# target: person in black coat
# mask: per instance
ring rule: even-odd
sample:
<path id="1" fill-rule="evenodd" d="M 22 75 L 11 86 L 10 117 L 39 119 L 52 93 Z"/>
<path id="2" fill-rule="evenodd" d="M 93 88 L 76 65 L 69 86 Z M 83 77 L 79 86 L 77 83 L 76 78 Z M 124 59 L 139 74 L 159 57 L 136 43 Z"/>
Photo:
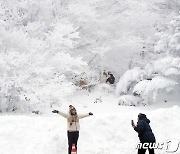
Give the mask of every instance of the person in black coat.
<path id="1" fill-rule="evenodd" d="M 107 78 L 106 83 L 113 84 L 114 84 L 115 80 L 115 78 L 111 72 L 108 72 L 109 77 Z"/>
<path id="2" fill-rule="evenodd" d="M 137 133 L 138 133 L 138 135 L 140 142 L 140 143 L 144 144 L 142 143 L 152 143 L 152 144 L 156 142 L 155 137 L 149 124 L 150 122 L 149 118 L 148 120 L 145 114 L 140 113 L 138 116 L 138 118 L 137 127 L 132 121 L 132 126 Z M 145 154 L 146 150 L 146 149 L 141 148 L 139 149 L 138 150 L 138 154 Z M 154 149 L 148 148 L 149 152 L 149 154 L 155 154 L 154 151 Z"/>

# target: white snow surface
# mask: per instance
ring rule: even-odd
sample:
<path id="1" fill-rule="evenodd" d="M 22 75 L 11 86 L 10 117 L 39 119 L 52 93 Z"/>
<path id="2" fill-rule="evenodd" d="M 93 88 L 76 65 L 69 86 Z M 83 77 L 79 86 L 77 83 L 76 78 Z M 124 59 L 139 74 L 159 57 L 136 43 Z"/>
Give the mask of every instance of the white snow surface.
<path id="1" fill-rule="evenodd" d="M 118 105 L 118 99 L 111 95 L 99 93 L 93 93 L 89 94 L 84 92 L 80 92 L 69 98 L 69 103 L 63 104 L 60 108 L 54 107 L 52 109 L 57 109 L 67 113 L 69 104 L 74 105 L 77 109 L 78 113 L 87 113 L 91 111 L 94 115 L 81 120 L 80 122 L 81 126 L 80 134 L 78 142 L 78 154 L 130 154 L 137 153 L 137 149 L 135 147 L 139 140 L 137 134 L 131 126 L 131 118 L 136 122 L 138 113 L 145 113 L 151 121 L 150 124 L 155 135 L 157 142 L 164 142 L 170 139 L 176 139 L 180 140 L 180 107 L 177 102 L 167 102 L 168 105 L 156 104 L 152 106 L 147 106 L 131 107 Z M 56 114 L 51 113 L 50 109 L 46 115 L 18 115 L 2 114 L 0 117 L 0 154 L 67 154 L 67 140 L 66 119 Z M 102 98 L 102 103 L 94 103 L 94 101 L 98 97 Z M 156 154 L 165 154 L 165 150 L 156 150 Z M 180 154 L 180 149 L 175 153 L 176 154 Z"/>

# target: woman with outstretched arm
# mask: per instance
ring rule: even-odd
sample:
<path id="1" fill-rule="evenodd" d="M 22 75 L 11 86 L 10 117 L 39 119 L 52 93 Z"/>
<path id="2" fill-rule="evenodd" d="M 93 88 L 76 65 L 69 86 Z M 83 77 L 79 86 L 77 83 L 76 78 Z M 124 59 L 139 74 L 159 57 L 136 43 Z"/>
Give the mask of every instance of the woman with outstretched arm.
<path id="1" fill-rule="evenodd" d="M 70 113 L 66 114 L 57 110 L 54 110 L 51 112 L 56 113 L 62 116 L 67 119 L 67 127 L 68 143 L 68 154 L 71 154 L 72 146 L 74 143 L 77 151 L 77 143 L 79 136 L 80 125 L 79 120 L 80 119 L 93 115 L 94 114 L 90 112 L 87 114 L 77 114 L 76 108 L 74 106 L 70 105 L 69 106 L 69 112 Z"/>

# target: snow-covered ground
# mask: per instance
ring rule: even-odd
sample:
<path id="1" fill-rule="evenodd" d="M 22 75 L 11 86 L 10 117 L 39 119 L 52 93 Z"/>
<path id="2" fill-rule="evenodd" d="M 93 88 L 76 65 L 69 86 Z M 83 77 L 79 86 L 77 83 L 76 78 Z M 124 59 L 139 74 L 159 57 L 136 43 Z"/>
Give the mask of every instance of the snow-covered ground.
<path id="1" fill-rule="evenodd" d="M 157 142 L 165 142 L 170 139 L 176 139 L 180 140 L 180 107 L 176 105 L 160 108 L 158 104 L 147 107 L 142 106 L 138 107 L 119 106 L 117 101 L 113 95 L 107 96 L 104 94 L 92 93 L 90 94 L 81 92 L 70 98 L 68 104 L 64 104 L 58 109 L 62 111 L 67 112 L 69 104 L 73 104 L 77 109 L 78 113 L 86 113 L 90 111 L 95 114 L 80 121 L 81 126 L 80 135 L 78 142 L 78 154 L 132 154 L 137 152 L 135 147 L 139 140 L 136 133 L 131 126 L 131 118 L 136 122 L 138 113 L 145 113 L 151 121 L 151 126 L 156 138 Z M 67 154 L 67 142 L 66 119 L 49 111 L 49 113 L 41 116 L 31 115 L 1 115 L 0 120 L 0 154 Z M 165 154 L 165 150 L 156 150 L 156 154 Z M 101 96 L 102 102 L 94 103 L 95 99 Z M 179 150 L 174 154 L 180 154 L 180 147 Z"/>

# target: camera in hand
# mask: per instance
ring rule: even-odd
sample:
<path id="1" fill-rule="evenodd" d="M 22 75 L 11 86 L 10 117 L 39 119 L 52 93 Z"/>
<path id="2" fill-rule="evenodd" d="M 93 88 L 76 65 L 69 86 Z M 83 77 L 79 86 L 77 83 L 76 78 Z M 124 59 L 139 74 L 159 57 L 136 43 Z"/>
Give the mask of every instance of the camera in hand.
<path id="1" fill-rule="evenodd" d="M 131 121 L 131 125 L 134 125 L 134 121 L 132 119 Z"/>

